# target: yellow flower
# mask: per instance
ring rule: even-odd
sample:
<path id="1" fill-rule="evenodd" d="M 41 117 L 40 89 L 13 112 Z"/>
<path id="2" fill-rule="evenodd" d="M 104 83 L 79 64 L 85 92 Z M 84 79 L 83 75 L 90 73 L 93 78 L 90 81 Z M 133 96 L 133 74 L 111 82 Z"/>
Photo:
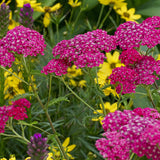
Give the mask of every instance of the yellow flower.
<path id="1" fill-rule="evenodd" d="M 133 21 L 137 20 L 141 18 L 141 15 L 137 14 L 135 16 L 135 8 L 130 8 L 128 11 L 127 6 L 123 6 L 119 9 L 115 11 L 120 15 L 121 15 L 121 18 L 126 20 L 127 21 Z"/>
<path id="2" fill-rule="evenodd" d="M 8 160 L 5 158 L 1 158 L 0 160 Z"/>
<path id="3" fill-rule="evenodd" d="M 78 82 L 78 86 L 82 88 L 85 87 L 86 87 L 86 81 L 85 80 L 81 80 Z"/>
<path id="4" fill-rule="evenodd" d="M 116 89 L 112 89 L 111 87 L 106 87 L 108 88 L 103 89 L 104 94 L 107 96 L 109 96 L 111 93 L 115 96 L 119 97 L 118 92 L 117 94 Z"/>
<path id="5" fill-rule="evenodd" d="M 79 68 L 78 70 L 74 64 L 72 67 L 68 67 L 67 71 L 67 75 L 66 76 L 70 78 L 73 78 L 79 76 L 83 74 L 81 69 Z"/>
<path id="6" fill-rule="evenodd" d="M 120 61 L 119 58 L 120 53 L 118 51 L 114 51 L 113 55 L 110 53 L 106 53 L 107 61 L 108 62 L 105 62 L 99 66 L 101 68 L 98 71 L 97 75 L 98 77 L 99 78 L 94 80 L 97 82 L 98 79 L 98 84 L 100 84 L 101 87 L 105 85 L 107 82 L 109 85 L 110 81 L 109 82 L 108 78 L 111 74 L 113 69 L 117 67 L 119 67 L 123 65 Z"/>
<path id="7" fill-rule="evenodd" d="M 71 153 L 72 149 L 73 151 L 76 146 L 75 144 L 69 145 L 70 139 L 70 137 L 67 137 L 64 141 L 62 145 L 69 159 L 74 159 L 74 157 L 69 153 L 70 151 Z M 61 153 L 58 149 L 58 147 L 53 147 L 55 146 L 51 147 L 51 150 L 54 152 L 52 154 L 50 153 L 51 158 L 52 156 L 56 158 L 56 160 L 64 160 L 66 159 L 61 159 Z"/>
<path id="8" fill-rule="evenodd" d="M 77 86 L 77 82 L 75 80 L 71 79 L 69 81 L 69 85 L 76 87 Z"/>
<path id="9" fill-rule="evenodd" d="M 98 0 L 100 4 L 107 5 L 109 5 L 114 7 L 118 6 L 116 7 L 121 6 L 127 3 L 124 3 L 124 0 Z"/>
<path id="10" fill-rule="evenodd" d="M 74 8 L 80 6 L 81 4 L 82 3 L 77 1 L 79 0 L 75 0 L 75 3 L 73 0 L 69 0 L 68 3 L 70 6 Z"/>
<path id="11" fill-rule="evenodd" d="M 14 28 L 19 25 L 19 23 L 13 20 L 12 17 L 12 11 L 10 11 L 10 13 L 9 20 L 10 20 L 8 28 L 10 30 Z"/>
<path id="12" fill-rule="evenodd" d="M 5 79 L 4 86 L 4 99 L 10 99 L 14 98 L 14 96 L 18 95 L 23 94 L 25 93 L 25 89 L 24 91 L 22 84 L 22 80 L 19 79 L 23 79 L 22 72 L 19 72 L 18 74 L 14 72 L 12 73 L 19 77 L 19 78 L 16 77 L 6 71 L 4 74 Z M 12 72 L 12 69 L 9 69 L 10 72 Z"/>
<path id="13" fill-rule="evenodd" d="M 36 10 L 39 5 L 40 7 L 41 3 L 37 3 L 37 1 L 35 0 L 16 0 L 17 4 L 17 8 L 18 7 L 22 8 L 24 4 L 30 3 L 31 7 Z"/>
<path id="14" fill-rule="evenodd" d="M 51 7 L 45 7 L 39 6 L 35 9 L 39 12 L 44 12 L 45 13 L 44 16 L 43 23 L 46 28 L 50 23 L 50 17 L 51 19 L 50 14 L 52 12 L 54 12 L 61 8 L 63 6 L 59 3 L 57 3 L 57 4 Z"/>
<path id="15" fill-rule="evenodd" d="M 117 109 L 117 102 L 112 104 L 109 103 L 111 102 L 108 102 L 104 103 L 104 108 L 106 112 L 107 113 L 111 112 L 115 112 Z M 103 118 L 104 120 L 105 114 L 103 108 L 103 107 L 100 103 L 100 109 L 99 109 L 95 111 L 94 110 L 94 114 L 97 114 L 97 112 L 101 114 L 102 115 L 97 118 L 92 118 L 92 121 L 100 121 L 101 125 L 102 123 Z"/>

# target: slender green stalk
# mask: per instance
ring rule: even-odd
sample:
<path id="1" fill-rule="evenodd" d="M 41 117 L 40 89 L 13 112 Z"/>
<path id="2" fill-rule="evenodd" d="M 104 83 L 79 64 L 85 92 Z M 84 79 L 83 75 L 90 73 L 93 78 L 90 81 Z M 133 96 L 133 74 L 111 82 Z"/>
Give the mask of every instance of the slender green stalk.
<path id="1" fill-rule="evenodd" d="M 48 106 L 50 99 L 51 93 L 52 81 L 52 76 L 50 74 L 49 81 L 49 87 L 48 100 L 46 104 L 46 108 L 48 108 Z"/>
<path id="2" fill-rule="evenodd" d="M 105 5 L 102 5 L 101 8 L 100 12 L 96 26 L 96 28 L 98 28 L 100 21 L 102 17 L 102 14 L 104 10 Z"/>
<path id="3" fill-rule="evenodd" d="M 63 156 L 66 160 L 69 160 L 67 155 L 66 154 L 64 149 L 57 135 L 57 133 L 52 123 L 52 121 L 48 112 L 48 110 L 42 102 L 34 86 L 34 84 L 31 78 L 31 76 L 26 64 L 25 58 L 23 58 L 24 62 L 25 66 L 24 64 L 27 74 L 29 75 L 30 83 L 31 81 L 31 86 L 36 98 L 37 98 L 38 101 L 40 105 L 44 111 L 49 122 L 53 132 L 55 135 L 55 139 Z"/>
<path id="4" fill-rule="evenodd" d="M 132 153 L 129 160 L 133 160 L 131 159 L 133 158 L 135 154 L 133 153 Z"/>
<path id="5" fill-rule="evenodd" d="M 152 95 L 150 89 L 151 88 L 147 88 L 147 90 L 148 96 L 153 106 L 153 108 L 156 108 L 156 106 L 153 100 Z"/>
<path id="6" fill-rule="evenodd" d="M 109 9 L 106 15 L 102 21 L 99 27 L 100 30 L 102 28 L 105 21 L 111 12 L 112 11 L 112 7 L 109 7 Z"/>
<path id="7" fill-rule="evenodd" d="M 56 27 L 57 39 L 57 44 L 59 41 L 59 22 L 56 22 Z"/>
<path id="8" fill-rule="evenodd" d="M 102 106 L 104 115 L 105 117 L 107 114 L 106 109 L 105 109 L 103 101 L 101 96 L 99 96 Z"/>
<path id="9" fill-rule="evenodd" d="M 112 16 L 109 15 L 109 18 L 115 27 L 116 29 L 118 27 L 115 21 L 112 17 Z"/>

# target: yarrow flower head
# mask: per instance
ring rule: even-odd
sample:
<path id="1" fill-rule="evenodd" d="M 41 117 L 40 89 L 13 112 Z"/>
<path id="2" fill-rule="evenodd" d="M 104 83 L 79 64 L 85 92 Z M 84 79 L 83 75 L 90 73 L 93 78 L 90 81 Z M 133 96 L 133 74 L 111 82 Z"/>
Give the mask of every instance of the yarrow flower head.
<path id="1" fill-rule="evenodd" d="M 41 134 L 39 133 L 35 133 L 32 137 L 31 135 L 30 142 L 29 144 L 28 142 L 28 150 L 27 152 L 30 157 L 31 157 L 30 160 L 46 160 L 48 156 L 48 152 L 47 149 L 49 146 L 47 143 L 47 138 L 43 138 Z"/>
<path id="2" fill-rule="evenodd" d="M 132 151 L 134 153 L 141 157 L 145 155 L 148 159 L 152 158 L 153 160 L 157 160 L 158 157 L 160 157 L 160 151 L 158 147 L 160 143 L 160 118 L 159 120 L 160 115 L 157 110 L 149 108 L 137 108 L 132 111 L 128 110 L 124 110 L 123 112 L 119 111 L 115 111 L 114 113 L 110 113 L 104 118 L 103 123 L 103 127 L 105 131 L 106 132 L 102 135 L 107 137 L 106 138 L 102 138 L 98 140 L 97 139 L 96 146 L 97 148 L 103 156 L 104 158 L 109 157 L 109 159 L 111 154 L 113 156 L 111 157 L 117 156 L 117 152 L 120 153 L 121 156 L 125 154 L 121 153 L 122 148 L 121 147 L 121 141 L 125 142 L 126 147 L 128 147 L 127 149 Z M 115 148 L 117 143 L 121 151 L 119 151 L 115 152 L 112 150 L 112 144 L 115 143 L 113 146 Z M 127 160 L 130 157 L 126 157 Z M 118 157 L 120 159 L 124 159 L 119 157 Z M 128 153 L 126 152 L 124 151 L 124 153 Z"/>
<path id="3" fill-rule="evenodd" d="M 125 67 L 121 67 L 117 69 L 114 69 L 113 72 L 109 78 L 110 80 L 111 78 L 111 84 L 113 84 L 117 86 L 116 87 L 117 92 L 120 93 L 122 90 L 122 94 L 135 92 L 136 85 L 143 84 L 147 85 L 151 85 L 156 81 L 154 80 L 159 79 L 158 75 L 160 74 L 160 63 L 159 59 L 157 62 L 152 56 L 142 55 L 141 55 L 134 49 L 129 49 L 122 51 L 122 53 L 120 56 L 121 62 L 122 62 L 126 65 Z M 131 73 L 135 76 L 133 78 L 131 74 L 131 77 L 134 79 L 128 79 L 128 76 L 125 74 L 128 72 L 133 72 Z M 118 83 L 122 84 L 122 88 L 120 85 L 117 85 L 115 84 L 120 84 Z M 127 88 L 127 84 L 131 86 Z M 123 81 L 121 78 L 119 77 L 123 77 Z"/>
<path id="4" fill-rule="evenodd" d="M 117 39 L 117 45 L 118 45 L 123 49 L 130 49 L 135 47 L 139 47 L 140 45 L 145 46 L 146 44 L 148 48 L 151 48 L 155 46 L 160 43 L 160 30 L 156 28 L 159 28 L 159 21 L 160 17 L 156 16 L 154 16 L 149 18 L 148 18 L 142 22 L 143 23 L 138 24 L 135 22 L 133 22 L 129 21 L 120 25 L 117 29 L 115 33 L 115 35 Z"/>
<path id="5" fill-rule="evenodd" d="M 100 152 L 100 154 L 104 157 L 102 158 L 107 158 L 107 160 L 129 160 L 130 151 L 129 144 L 127 141 L 128 140 L 123 139 L 121 135 L 119 133 L 115 132 L 106 132 L 102 135 L 106 137 L 107 138 L 102 138 L 96 141 L 96 147 Z"/>
<path id="6" fill-rule="evenodd" d="M 0 47 L 0 65 L 4 67 L 7 67 L 5 66 L 11 67 L 13 62 L 15 61 L 15 59 L 14 54 L 8 51 L 5 47 L 1 46 Z"/>
<path id="7" fill-rule="evenodd" d="M 31 104 L 30 103 L 27 99 L 24 98 L 14 101 L 12 105 L 8 106 L 4 106 L 0 107 L 0 133 L 3 133 L 4 131 L 5 126 L 7 121 L 8 121 L 9 117 L 13 117 L 13 119 L 20 120 L 25 120 L 23 119 L 28 118 L 27 114 L 26 113 L 26 108 L 30 108 Z"/>
<path id="8" fill-rule="evenodd" d="M 127 66 L 121 66 L 123 67 L 118 67 L 114 69 L 113 69 L 112 73 L 109 77 L 110 80 L 111 78 L 111 84 L 115 85 L 117 93 L 125 94 L 128 93 L 133 93 L 135 92 L 135 88 L 136 88 L 135 82 L 137 79 L 138 75 L 135 71 L 131 69 L 126 67 Z"/>
<path id="9" fill-rule="evenodd" d="M 68 40 L 63 40 L 56 45 L 53 49 L 53 55 L 54 57 L 59 56 L 59 59 L 62 61 L 68 61 L 68 64 L 72 63 L 78 68 L 84 67 L 86 66 L 91 68 L 96 66 L 100 66 L 98 65 L 104 62 L 105 56 L 102 52 L 103 51 L 108 52 L 116 48 L 116 40 L 114 36 L 111 36 L 107 34 L 107 32 L 100 29 L 94 31 L 85 33 L 86 34 L 81 34 L 76 36 L 72 39 Z M 60 70 L 63 70 L 61 69 L 62 67 L 56 62 L 58 61 L 57 59 L 53 59 L 51 63 L 55 63 L 54 62 L 58 64 L 57 69 L 60 67 Z M 49 68 L 45 67 L 46 73 L 48 72 L 50 73 L 51 68 Z M 63 73 L 60 74 L 62 74 L 66 73 L 67 70 L 64 68 Z M 54 69 L 53 72 L 55 72 Z"/>
<path id="10" fill-rule="evenodd" d="M 15 52 L 19 54 L 23 54 L 25 58 L 26 57 L 30 55 L 31 56 L 37 56 L 39 54 L 44 55 L 43 51 L 46 46 L 44 42 L 44 39 L 42 35 L 36 31 L 34 30 L 28 29 L 30 28 L 26 28 L 23 26 L 18 26 L 13 29 L 7 32 L 7 35 L 3 38 L 2 38 L 0 42 L 0 46 L 1 46 L 10 52 Z"/>

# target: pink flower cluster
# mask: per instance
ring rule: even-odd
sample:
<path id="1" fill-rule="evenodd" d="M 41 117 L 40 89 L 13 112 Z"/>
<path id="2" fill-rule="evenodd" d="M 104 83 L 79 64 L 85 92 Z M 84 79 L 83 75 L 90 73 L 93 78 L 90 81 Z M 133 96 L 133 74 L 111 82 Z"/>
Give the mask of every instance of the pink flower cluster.
<path id="1" fill-rule="evenodd" d="M 101 52 L 103 51 L 108 52 L 115 49 L 116 47 L 116 40 L 115 36 L 112 36 L 108 35 L 106 31 L 99 29 L 98 29 L 91 32 L 86 32 L 88 33 L 78 35 L 73 38 L 69 40 L 63 40 L 56 45 L 53 49 L 53 57 L 59 56 L 58 57 L 58 59 L 52 59 L 49 63 L 48 65 L 43 68 L 42 73 L 48 74 L 49 73 L 53 72 L 57 75 L 61 75 L 67 73 L 67 68 L 72 64 L 76 65 L 78 67 L 76 68 L 84 67 L 86 66 L 91 68 L 97 66 L 99 66 L 104 61 L 105 57 L 104 53 Z M 55 67 L 57 65 L 56 69 L 60 70 L 59 71 L 58 74 L 53 68 L 52 70 L 51 66 Z M 64 63 L 65 60 L 65 66 L 61 67 Z"/>
<path id="2" fill-rule="evenodd" d="M 151 85 L 156 81 L 154 80 L 159 79 L 158 76 L 160 73 L 160 61 L 157 61 L 151 56 L 140 55 L 135 49 L 129 49 L 122 51 L 122 52 L 119 58 L 123 64 L 124 63 L 126 65 L 125 67 L 121 67 L 113 69 L 111 76 L 108 78 L 111 79 L 111 84 L 115 85 L 117 93 L 121 93 L 122 91 L 122 94 L 130 93 L 134 93 L 135 91 L 136 85 L 143 84 L 147 85 Z"/>
<path id="3" fill-rule="evenodd" d="M 119 160 L 129 160 L 129 150 L 136 154 L 140 157 L 142 157 L 145 155 L 148 159 L 152 158 L 153 160 L 157 160 L 160 156 L 160 151 L 158 147 L 160 143 L 160 115 L 157 111 L 157 110 L 150 108 L 137 108 L 132 111 L 128 110 L 124 110 L 124 112 L 118 111 L 113 112 L 115 113 L 110 113 L 106 116 L 102 122 L 103 122 L 103 128 L 105 132 L 103 135 L 106 138 L 102 138 L 96 141 L 96 146 L 97 148 L 103 156 L 105 158 Z"/>
<path id="4" fill-rule="evenodd" d="M 129 21 L 122 24 L 118 27 L 115 33 L 115 35 L 117 39 L 117 45 L 118 45 L 123 49 L 130 49 L 135 47 L 139 47 L 140 45 L 145 46 L 146 44 L 148 48 L 151 48 L 155 46 L 160 43 L 160 30 L 156 29 L 159 28 L 160 28 L 160 18 L 159 16 L 155 16 L 153 17 L 147 18 L 147 19 L 142 22 L 143 23 L 138 24 L 135 22 L 133 22 Z"/>
<path id="5" fill-rule="evenodd" d="M 14 53 L 23 54 L 25 58 L 26 57 L 30 55 L 31 56 L 36 56 L 39 54 L 44 55 L 44 48 L 46 47 L 43 36 L 38 32 L 34 30 L 32 30 L 23 26 L 18 26 L 13 29 L 7 32 L 7 35 L 0 40 L 0 53 L 3 53 L 1 54 L 0 55 L 0 65 L 5 66 L 9 66 L 9 68 L 14 60 Z M 8 60 L 7 58 L 8 55 Z"/>
<path id="6" fill-rule="evenodd" d="M 3 133 L 4 131 L 5 126 L 7 121 L 8 121 L 9 117 L 13 117 L 13 119 L 20 120 L 25 120 L 23 119 L 28 118 L 27 114 L 25 113 L 27 112 L 26 109 L 26 108 L 30 108 L 31 104 L 30 103 L 27 99 L 23 98 L 18 100 L 17 100 L 12 103 L 12 105 L 8 106 L 4 106 L 0 107 L 0 133 Z"/>

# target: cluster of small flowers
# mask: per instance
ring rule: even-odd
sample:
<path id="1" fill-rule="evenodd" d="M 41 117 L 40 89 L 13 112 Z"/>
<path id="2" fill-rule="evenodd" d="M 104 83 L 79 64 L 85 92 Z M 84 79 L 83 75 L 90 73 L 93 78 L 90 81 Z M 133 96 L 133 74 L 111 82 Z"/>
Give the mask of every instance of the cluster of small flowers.
<path id="1" fill-rule="evenodd" d="M 31 104 L 30 103 L 27 99 L 24 98 L 14 101 L 12 105 L 8 106 L 4 106 L 0 107 L 0 133 L 3 133 L 4 131 L 5 126 L 7 121 L 8 121 L 9 117 L 13 117 L 13 119 L 20 120 L 25 120 L 23 119 L 28 118 L 27 114 L 26 113 L 26 108 L 30 108 Z"/>
<path id="2" fill-rule="evenodd" d="M 47 138 L 43 138 L 41 134 L 39 133 L 34 134 L 32 137 L 31 135 L 30 142 L 29 144 L 28 142 L 28 150 L 27 152 L 30 157 L 28 160 L 30 159 L 31 160 L 42 160 L 47 159 L 48 155 L 47 156 L 48 152 L 47 149 L 49 146 L 47 143 Z"/>
<path id="3" fill-rule="evenodd" d="M 160 61 L 156 61 L 152 56 L 141 55 L 134 49 L 129 49 L 122 51 L 122 52 L 119 58 L 120 58 L 121 62 L 125 64 L 126 66 L 113 69 L 113 71 L 109 79 L 111 79 L 111 84 L 116 84 L 116 89 L 117 93 L 123 92 L 122 93 L 122 94 L 129 93 L 134 93 L 135 91 L 136 85 L 143 84 L 147 85 L 151 85 L 156 81 L 154 80 L 159 79 L 157 75 L 159 75 L 160 73 Z M 128 75 L 128 76 L 126 75 L 127 73 Z M 123 78 L 123 79 L 120 78 L 124 77 Z M 117 84 L 118 82 L 118 86 Z"/>
<path id="4" fill-rule="evenodd" d="M 15 59 L 15 58 L 13 53 L 9 52 L 8 51 L 7 49 L 1 46 L 0 47 L 0 65 L 4 67 L 8 66 L 11 67 L 13 61 L 14 63 Z"/>
<path id="5" fill-rule="evenodd" d="M 155 16 L 153 17 L 147 18 L 147 19 L 142 22 L 143 23 L 138 24 L 135 22 L 133 22 L 129 21 L 122 24 L 118 27 L 115 33 L 115 34 L 117 41 L 117 45 L 118 45 L 123 49 L 130 49 L 134 47 L 138 47 L 141 45 L 147 45 L 148 48 L 151 48 L 155 46 L 160 43 L 160 30 L 156 29 L 160 27 L 160 22 L 159 24 L 160 18 L 159 16 Z"/>
<path id="6" fill-rule="evenodd" d="M 121 160 L 125 159 L 123 157 L 125 153 L 126 157 L 126 160 L 130 159 L 129 158 L 128 150 L 130 150 L 134 153 L 141 157 L 145 155 L 148 159 L 152 158 L 154 160 L 158 160 L 156 159 L 160 157 L 160 151 L 158 147 L 160 143 L 160 115 L 156 109 L 150 108 L 137 108 L 132 111 L 130 110 L 124 110 L 124 112 L 118 111 L 113 112 L 115 113 L 110 113 L 106 116 L 102 122 L 103 122 L 103 128 L 105 132 L 102 136 L 106 136 L 106 138 L 102 138 L 98 140 L 97 139 L 96 146 L 97 148 L 103 156 L 104 158 L 108 158 L 112 157 L 116 160 L 115 156 L 116 157 Z M 118 142 L 115 143 L 119 144 L 119 149 L 118 147 L 116 148 L 117 152 L 115 153 L 109 149 L 114 141 L 115 138 Z M 120 153 L 123 155 L 118 157 L 117 153 Z M 126 148 L 122 148 L 122 147 L 125 142 Z M 120 144 L 123 139 L 124 143 Z M 123 154 L 121 152 L 124 149 L 124 153 Z M 115 137 L 116 134 L 117 138 L 117 140 Z"/>
<path id="7" fill-rule="evenodd" d="M 14 55 L 13 53 L 23 54 L 25 56 L 23 57 L 32 56 L 36 56 L 39 54 L 44 55 L 43 51 L 46 46 L 44 42 L 44 39 L 42 35 L 38 32 L 34 30 L 32 30 L 23 26 L 18 26 L 13 29 L 7 32 L 7 35 L 0 40 L 0 53 L 3 53 L 1 54 L 0 55 L 0 64 L 4 66 L 8 66 L 10 67 L 12 62 L 14 61 Z M 6 56 L 8 56 L 8 62 L 7 64 Z M 6 58 L 4 59 L 1 58 Z M 4 53 L 5 52 L 7 53 Z"/>
<path id="8" fill-rule="evenodd" d="M 130 154 L 130 150 L 129 145 L 127 140 L 123 139 L 120 133 L 114 131 L 112 132 L 106 132 L 102 135 L 106 137 L 107 138 L 102 138 L 96 141 L 96 147 L 97 147 L 99 151 L 100 149 L 100 154 L 105 158 L 107 158 L 107 160 L 116 160 L 118 159 L 123 160 L 127 160 Z"/>
<path id="9" fill-rule="evenodd" d="M 131 93 L 135 92 L 136 87 L 135 82 L 138 76 L 138 74 L 133 70 L 124 66 L 120 67 L 119 67 L 112 70 L 112 74 L 107 78 L 111 79 L 111 82 L 110 83 L 116 86 L 116 92 L 118 93 L 125 94 L 127 93 Z"/>
<path id="10" fill-rule="evenodd" d="M 84 67 L 86 66 L 91 68 L 97 66 L 99 66 L 104 61 L 105 57 L 104 53 L 101 52 L 103 51 L 108 52 L 116 48 L 116 40 L 115 36 L 112 36 L 108 35 L 106 31 L 99 29 L 97 29 L 97 30 L 83 34 L 78 35 L 73 38 L 69 40 L 63 40 L 56 45 L 53 49 L 53 57 L 59 56 L 58 60 L 62 61 L 66 60 L 69 65 L 72 63 L 78 68 Z M 48 65 L 43 68 L 42 73 L 48 74 L 49 73 L 53 72 L 57 75 L 61 75 L 65 73 L 67 73 L 67 68 L 63 67 L 65 68 L 60 67 L 60 63 L 59 65 L 58 63 L 57 70 L 59 67 L 60 73 L 57 74 L 54 70 L 50 69 L 51 65 L 48 66 Z M 52 59 L 51 62 L 55 67 L 57 63 L 57 59 Z"/>

